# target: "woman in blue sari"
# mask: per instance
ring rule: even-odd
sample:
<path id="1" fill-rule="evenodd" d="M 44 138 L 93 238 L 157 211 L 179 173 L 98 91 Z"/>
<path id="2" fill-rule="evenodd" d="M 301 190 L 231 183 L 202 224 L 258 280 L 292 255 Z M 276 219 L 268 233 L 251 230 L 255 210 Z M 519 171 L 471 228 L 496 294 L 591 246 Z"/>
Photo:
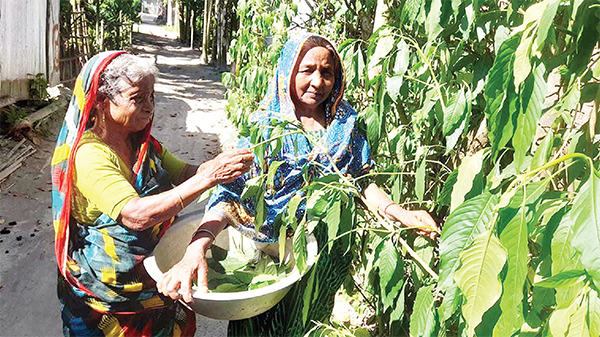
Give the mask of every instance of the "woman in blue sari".
<path id="1" fill-rule="evenodd" d="M 273 191 L 264 192 L 267 208 L 265 221 L 257 234 L 254 227 L 254 208 L 251 202 L 240 200 L 240 196 L 251 174 L 245 174 L 231 183 L 220 185 L 210 198 L 203 221 L 182 260 L 168 272 L 158 284 L 159 291 L 173 298 L 178 298 L 178 290 L 182 292 L 184 300 L 191 301 L 191 278 L 198 277 L 199 288 L 207 290 L 207 268 L 205 254 L 215 237 L 226 225 L 231 225 L 264 246 L 276 242 L 275 222 L 285 209 L 287 204 L 307 183 L 304 178 L 302 168 L 307 164 L 315 164 L 327 171 L 333 171 L 333 164 L 344 174 L 359 177 L 367 173 L 373 165 L 367 140 L 356 128 L 357 112 L 343 98 L 345 79 L 339 55 L 331 43 L 323 37 L 313 34 L 300 34 L 287 41 L 282 50 L 277 69 L 268 91 L 254 117 L 257 123 L 268 125 L 271 120 L 285 116 L 299 120 L 308 135 L 325 146 L 327 153 L 317 148 L 302 134 L 291 134 L 282 138 L 282 148 L 276 160 L 284 161 L 277 170 Z M 261 315 L 241 321 L 230 321 L 229 335 L 291 336 L 302 335 L 310 329 L 314 321 L 326 321 L 331 314 L 335 294 L 350 271 L 352 252 L 346 252 L 337 241 L 330 250 L 322 250 L 316 265 L 308 272 L 314 274 L 305 278 L 291 290 L 278 305 Z M 362 189 L 367 202 L 377 206 L 382 215 L 411 227 L 417 227 L 430 236 L 434 236 L 437 231 L 435 222 L 427 212 L 406 210 L 395 203 L 372 182 Z M 303 292 L 308 286 L 315 291 L 310 307 L 303 318 Z M 326 230 L 317 228 L 316 235 L 320 248 L 326 244 Z M 307 285 L 308 279 L 326 286 L 314 287 Z M 243 139 L 240 144 L 248 148 L 251 144 Z M 261 171 L 255 166 L 254 172 Z"/>

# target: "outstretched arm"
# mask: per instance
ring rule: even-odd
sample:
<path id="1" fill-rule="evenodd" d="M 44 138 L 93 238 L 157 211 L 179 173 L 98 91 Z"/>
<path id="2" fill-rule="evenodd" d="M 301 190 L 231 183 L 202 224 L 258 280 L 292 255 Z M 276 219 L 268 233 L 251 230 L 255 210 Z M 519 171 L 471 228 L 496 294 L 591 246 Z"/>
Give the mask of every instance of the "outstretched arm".
<path id="1" fill-rule="evenodd" d="M 438 235 L 439 231 L 437 224 L 433 219 L 429 213 L 423 210 L 407 210 L 403 208 L 390 199 L 375 183 L 371 183 L 365 188 L 363 193 L 367 201 L 372 204 L 377 206 L 378 210 L 386 218 L 400 222 L 408 227 L 417 227 L 420 234 L 426 235 L 433 239 Z"/>
<path id="2" fill-rule="evenodd" d="M 253 161 L 253 155 L 247 150 L 233 150 L 221 154 L 214 159 L 202 164 L 191 177 L 173 189 L 155 195 L 143 197 L 136 197 L 130 200 L 122 209 L 119 218 L 120 222 L 128 228 L 136 230 L 145 230 L 174 216 L 206 190 L 214 185 L 230 181 L 248 171 Z"/>

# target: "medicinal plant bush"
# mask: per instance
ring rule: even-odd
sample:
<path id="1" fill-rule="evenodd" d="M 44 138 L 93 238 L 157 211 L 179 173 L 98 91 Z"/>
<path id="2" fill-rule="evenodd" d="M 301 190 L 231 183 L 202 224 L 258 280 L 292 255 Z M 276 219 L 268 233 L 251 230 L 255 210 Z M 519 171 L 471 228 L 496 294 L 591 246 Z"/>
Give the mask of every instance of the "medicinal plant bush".
<path id="1" fill-rule="evenodd" d="M 313 17 L 311 26 L 337 40 L 347 76 L 345 97 L 359 112 L 377 167 L 370 177 L 389 192 L 392 199 L 407 207 L 427 208 L 444 225 L 438 246 L 382 219 L 357 194 L 357 182 L 334 172 L 315 194 L 307 193 L 307 205 L 325 218 L 328 213 L 319 210 L 337 209 L 336 203 L 350 207 L 357 227 L 340 229 L 332 212 L 332 240 L 350 236 L 355 258 L 355 277 L 366 300 L 376 308 L 377 334 L 427 336 L 600 335 L 600 311 L 598 289 L 600 278 L 600 225 L 597 118 L 600 90 L 599 33 L 600 2 L 591 0 L 564 2 L 555 0 L 508 2 L 412 0 L 397 4 L 388 1 L 387 22 L 367 38 L 347 28 L 347 22 L 362 22 L 371 10 L 348 19 L 349 4 L 332 2 L 322 5 L 344 15 Z M 229 115 L 244 129 L 248 114 L 254 110 L 271 72 L 267 69 L 252 88 L 226 77 L 231 89 Z M 273 64 L 275 49 L 265 58 L 265 45 L 247 56 L 246 64 Z M 245 22 L 250 37 L 258 29 L 253 22 Z M 374 8 L 375 4 L 361 0 L 363 8 Z"/>

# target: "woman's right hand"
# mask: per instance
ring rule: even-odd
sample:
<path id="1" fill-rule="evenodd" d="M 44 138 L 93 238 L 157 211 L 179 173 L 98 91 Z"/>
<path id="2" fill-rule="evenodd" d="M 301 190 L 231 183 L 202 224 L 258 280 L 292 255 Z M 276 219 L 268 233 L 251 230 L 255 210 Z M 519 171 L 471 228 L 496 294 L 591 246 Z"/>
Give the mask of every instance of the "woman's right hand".
<path id="1" fill-rule="evenodd" d="M 208 292 L 208 267 L 206 257 L 206 252 L 210 246 L 211 242 L 210 238 L 205 237 L 192 242 L 188 247 L 184 256 L 180 261 L 164 274 L 157 284 L 158 291 L 174 300 L 182 299 L 188 303 L 192 301 L 192 280 L 198 278 L 198 290 L 204 292 Z"/>
<path id="2" fill-rule="evenodd" d="M 247 149 L 236 149 L 221 153 L 217 157 L 202 164 L 198 169 L 196 174 L 202 176 L 212 182 L 212 185 L 230 182 L 244 173 L 248 172 L 253 163 L 254 155 Z"/>

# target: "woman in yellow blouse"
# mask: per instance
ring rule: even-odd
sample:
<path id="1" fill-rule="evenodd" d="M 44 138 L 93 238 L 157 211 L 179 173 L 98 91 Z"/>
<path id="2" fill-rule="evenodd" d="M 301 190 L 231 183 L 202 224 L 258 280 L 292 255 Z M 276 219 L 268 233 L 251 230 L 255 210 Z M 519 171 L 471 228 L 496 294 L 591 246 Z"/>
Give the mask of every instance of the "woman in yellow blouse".
<path id="1" fill-rule="evenodd" d="M 248 171 L 254 157 L 248 150 L 237 150 L 225 153 L 199 166 L 187 164 L 173 157 L 150 133 L 154 112 L 154 87 L 156 68 L 142 59 L 122 52 L 107 52 L 95 56 L 85 65 L 76 82 L 72 99 L 59 135 L 52 162 L 53 193 L 52 198 L 56 237 L 55 248 L 59 270 L 58 291 L 63 322 L 63 331 L 66 336 L 110 336 L 114 335 L 147 336 L 168 336 L 193 335 L 195 330 L 194 315 L 169 298 L 158 293 L 155 283 L 146 273 L 140 262 L 150 254 L 177 213 L 204 191 L 217 184 L 229 181 Z"/>

